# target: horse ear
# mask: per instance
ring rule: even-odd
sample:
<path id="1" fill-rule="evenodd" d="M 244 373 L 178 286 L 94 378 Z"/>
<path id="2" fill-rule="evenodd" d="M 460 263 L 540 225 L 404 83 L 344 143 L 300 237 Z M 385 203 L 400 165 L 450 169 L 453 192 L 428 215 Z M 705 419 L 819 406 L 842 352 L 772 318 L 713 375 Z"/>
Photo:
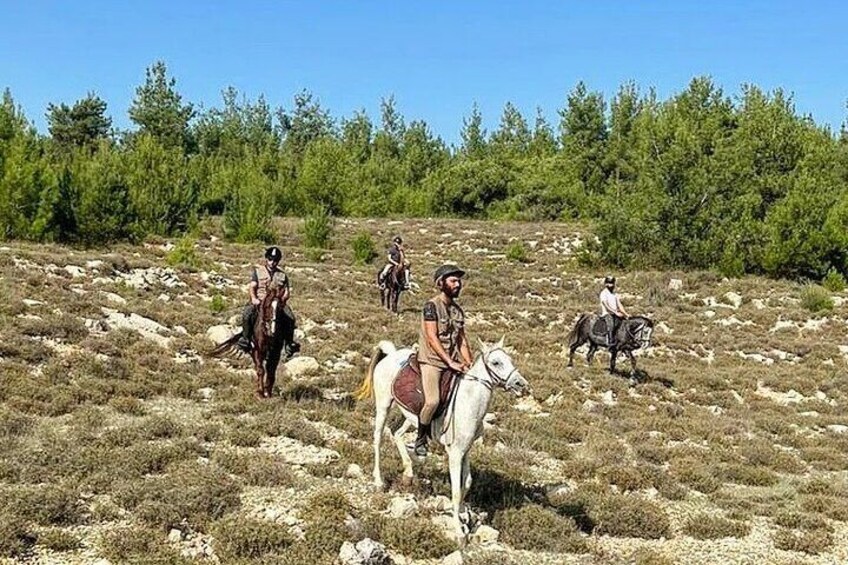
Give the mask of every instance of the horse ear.
<path id="1" fill-rule="evenodd" d="M 484 351 L 484 353 L 489 350 L 489 346 L 478 337 L 477 340 L 480 348 L 483 353 Z"/>
<path id="2" fill-rule="evenodd" d="M 505 339 L 505 334 L 504 334 L 497 343 L 496 348 L 503 348 Z"/>

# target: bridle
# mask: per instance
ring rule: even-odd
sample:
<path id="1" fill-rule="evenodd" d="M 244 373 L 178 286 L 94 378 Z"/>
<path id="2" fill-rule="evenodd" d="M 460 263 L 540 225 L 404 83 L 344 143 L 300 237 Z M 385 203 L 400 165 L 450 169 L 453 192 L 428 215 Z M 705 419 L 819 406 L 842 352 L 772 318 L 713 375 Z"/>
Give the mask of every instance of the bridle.
<path id="1" fill-rule="evenodd" d="M 507 391 L 513 391 L 518 390 L 514 377 L 518 371 L 517 367 L 513 366 L 513 368 L 508 375 L 504 378 L 497 374 L 489 365 L 489 358 L 493 352 L 500 350 L 504 351 L 502 347 L 498 347 L 481 354 L 482 362 L 489 379 L 482 379 L 474 375 L 467 373 L 462 373 L 460 377 L 473 381 L 479 382 L 484 385 L 487 389 L 492 390 L 497 386 L 502 388 Z"/>
<path id="2" fill-rule="evenodd" d="M 627 332 L 628 337 L 634 342 L 638 342 L 641 348 L 647 348 L 650 344 L 650 339 L 652 330 L 646 321 L 642 321 L 639 325 L 631 331 L 629 328 Z M 647 332 L 647 338 L 645 335 Z"/>

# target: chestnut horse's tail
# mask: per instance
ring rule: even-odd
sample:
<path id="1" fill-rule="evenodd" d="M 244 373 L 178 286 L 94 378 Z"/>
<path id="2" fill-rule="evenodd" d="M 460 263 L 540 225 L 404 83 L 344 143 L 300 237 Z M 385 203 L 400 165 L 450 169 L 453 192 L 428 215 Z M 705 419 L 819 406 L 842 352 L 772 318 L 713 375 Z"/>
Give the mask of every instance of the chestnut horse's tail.
<path id="1" fill-rule="evenodd" d="M 237 343 L 241 335 L 240 331 L 228 339 L 218 345 L 207 354 L 211 357 L 232 356 L 241 353 L 241 350 L 237 348 Z"/>
<path id="2" fill-rule="evenodd" d="M 361 385 L 354 393 L 355 397 L 359 400 L 363 400 L 372 397 L 373 393 L 373 375 L 376 365 L 386 356 L 396 351 L 395 345 L 391 341 L 382 340 L 373 349 L 371 359 L 367 373 Z"/>
<path id="3" fill-rule="evenodd" d="M 576 345 L 579 340 L 580 342 L 580 330 L 582 326 L 592 315 L 588 313 L 584 313 L 580 315 L 580 316 L 568 336 L 568 341 L 569 347 Z"/>

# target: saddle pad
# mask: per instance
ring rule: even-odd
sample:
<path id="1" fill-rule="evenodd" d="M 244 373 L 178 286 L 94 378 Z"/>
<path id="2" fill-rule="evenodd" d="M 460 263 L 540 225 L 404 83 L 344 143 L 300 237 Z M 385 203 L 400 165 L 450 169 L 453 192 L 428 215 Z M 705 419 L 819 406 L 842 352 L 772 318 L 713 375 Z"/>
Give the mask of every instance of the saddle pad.
<path id="1" fill-rule="evenodd" d="M 599 317 L 594 324 L 592 330 L 593 333 L 598 335 L 605 336 L 607 332 L 607 326 L 606 321 L 603 317 Z"/>
<path id="2" fill-rule="evenodd" d="M 392 383 L 392 396 L 406 410 L 416 415 L 420 414 L 424 401 L 420 369 L 416 355 L 414 352 L 402 367 Z M 440 400 L 439 405 L 433 417 L 434 419 L 441 415 L 451 394 L 455 380 L 453 371 L 445 370 L 440 377 Z"/>

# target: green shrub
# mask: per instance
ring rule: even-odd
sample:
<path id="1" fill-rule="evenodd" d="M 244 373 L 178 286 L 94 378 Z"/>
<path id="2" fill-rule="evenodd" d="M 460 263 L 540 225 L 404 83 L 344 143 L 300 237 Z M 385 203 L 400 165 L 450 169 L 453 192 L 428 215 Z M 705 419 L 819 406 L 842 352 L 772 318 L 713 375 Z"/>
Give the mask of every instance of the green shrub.
<path id="1" fill-rule="evenodd" d="M 378 520 L 378 532 L 374 535 L 385 544 L 405 555 L 418 559 L 438 559 L 447 555 L 456 550 L 456 543 L 445 536 L 441 529 L 427 518 L 413 517 L 403 520 Z"/>
<path id="2" fill-rule="evenodd" d="M 530 261 L 526 247 L 522 241 L 514 241 L 507 246 L 505 253 L 508 260 L 515 262 L 526 263 Z"/>
<path id="3" fill-rule="evenodd" d="M 212 297 L 209 306 L 212 313 L 218 314 L 222 312 L 226 309 L 226 301 L 221 295 L 216 293 Z"/>
<path id="4" fill-rule="evenodd" d="M 519 549 L 554 552 L 564 552 L 575 553 L 588 551 L 585 541 L 580 535 L 575 521 L 537 505 L 530 504 L 519 508 L 510 508 L 497 512 L 494 519 L 493 526 L 501 532 L 501 540 Z"/>
<path id="5" fill-rule="evenodd" d="M 822 280 L 822 286 L 826 289 L 832 292 L 840 292 L 844 290 L 846 286 L 846 281 L 844 275 L 835 269 L 830 269 Z"/>
<path id="6" fill-rule="evenodd" d="M 810 312 L 815 313 L 832 310 L 834 306 L 833 300 L 827 290 L 820 286 L 813 284 L 806 284 L 801 292 L 801 305 Z"/>
<path id="7" fill-rule="evenodd" d="M 727 519 L 721 516 L 717 516 L 709 514 L 700 514 L 690 518 L 683 527 L 683 531 L 688 535 L 698 539 L 714 539 L 730 537 L 739 538 L 746 536 L 751 530 L 750 524 Z"/>
<path id="8" fill-rule="evenodd" d="M 360 232 L 352 241 L 351 245 L 353 250 L 354 262 L 361 265 L 368 264 L 372 262 L 378 255 L 376 251 L 374 242 L 371 236 L 366 232 Z"/>
<path id="9" fill-rule="evenodd" d="M 169 545 L 165 537 L 164 532 L 134 525 L 109 531 L 102 536 L 101 550 L 106 558 L 116 563 L 133 563 L 184 564 L 191 563 L 187 559 L 181 558 L 177 550 Z"/>
<path id="10" fill-rule="evenodd" d="M 232 517 L 216 523 L 213 529 L 216 553 L 223 559 L 227 561 L 242 558 L 257 559 L 270 554 L 278 553 L 284 550 L 294 541 L 286 528 L 270 522 L 242 517 Z"/>
<path id="11" fill-rule="evenodd" d="M 178 240 L 173 249 L 171 249 L 167 255 L 166 260 L 167 264 L 173 267 L 189 271 L 195 271 L 199 269 L 201 265 L 201 261 L 195 248 L 196 240 L 187 235 Z"/>
<path id="12" fill-rule="evenodd" d="M 84 515 L 78 492 L 75 488 L 58 485 L 46 485 L 35 487 L 23 487 L 6 490 L 2 496 L 3 500 L 0 504 L 24 519 L 43 525 L 74 525 L 82 523 Z"/>
<path id="13" fill-rule="evenodd" d="M 194 527 L 202 527 L 210 520 L 215 520 L 240 506 L 240 487 L 228 474 L 216 466 L 209 464 L 184 464 L 166 476 L 154 478 L 131 484 L 125 489 L 115 493 L 118 501 L 126 508 L 133 511 L 141 521 L 151 526 L 163 528 L 178 527 L 184 520 Z"/>
<path id="14" fill-rule="evenodd" d="M 334 230 L 334 218 L 326 208 L 319 208 L 305 218 L 302 229 L 305 241 L 305 247 L 314 249 L 328 249 Z"/>
<path id="15" fill-rule="evenodd" d="M 589 516 L 597 525 L 596 529 L 597 533 L 606 534 L 617 537 L 635 537 L 647 539 L 657 539 L 661 537 L 668 537 L 670 530 L 670 523 L 665 511 L 652 501 L 638 497 L 613 494 L 609 494 L 598 498 L 596 502 L 589 507 Z"/>
<path id="16" fill-rule="evenodd" d="M 785 528 L 781 528 L 773 534 L 773 541 L 776 548 L 789 551 L 797 551 L 815 555 L 822 553 L 828 550 L 833 543 L 833 537 L 831 533 L 825 530 L 795 531 Z"/>
<path id="17" fill-rule="evenodd" d="M 812 514 L 790 511 L 784 511 L 774 517 L 775 524 L 788 528 L 803 530 L 814 530 L 821 529 L 833 532 L 833 529 L 823 517 L 817 514 Z"/>
<path id="18" fill-rule="evenodd" d="M 35 543 L 35 536 L 32 535 L 25 520 L 18 515 L 0 510 L 0 556 L 5 557 L 16 557 L 21 555 L 30 547 Z"/>
<path id="19" fill-rule="evenodd" d="M 81 539 L 75 534 L 56 528 L 52 528 L 47 530 L 42 531 L 37 534 L 37 544 L 57 552 L 73 551 L 81 546 Z"/>

